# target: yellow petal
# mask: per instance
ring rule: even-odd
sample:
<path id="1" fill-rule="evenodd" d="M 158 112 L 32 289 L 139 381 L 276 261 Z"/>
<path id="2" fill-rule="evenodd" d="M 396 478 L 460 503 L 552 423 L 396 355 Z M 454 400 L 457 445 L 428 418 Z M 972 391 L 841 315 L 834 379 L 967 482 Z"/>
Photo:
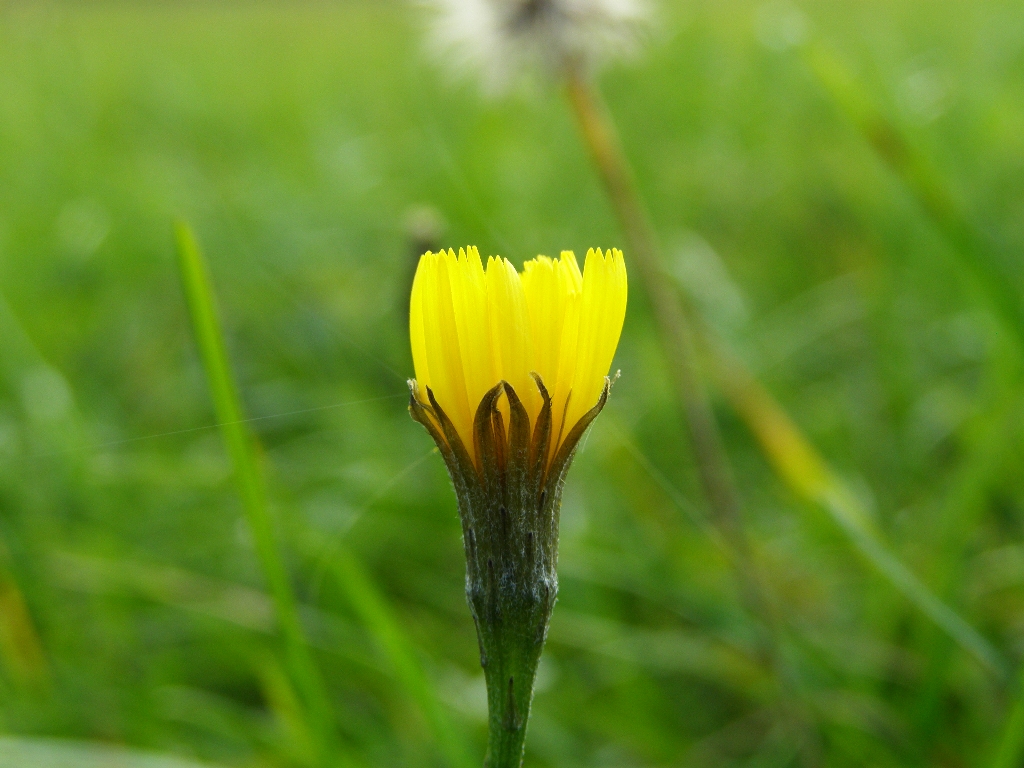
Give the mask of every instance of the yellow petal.
<path id="1" fill-rule="evenodd" d="M 469 407 L 474 412 L 484 395 L 498 380 L 491 361 L 488 327 L 484 319 L 487 315 L 487 295 L 484 270 L 477 249 L 472 247 L 467 252 L 461 249 L 457 258 L 452 254 L 448 259 L 449 274 L 452 278 L 452 294 L 456 324 Z"/>
<path id="2" fill-rule="evenodd" d="M 489 257 L 485 271 L 476 248 L 422 255 L 413 284 L 410 305 L 410 339 L 420 398 L 425 399 L 428 386 L 455 426 L 471 456 L 475 453 L 472 435 L 474 415 L 483 395 L 502 379 L 515 389 L 534 423 L 541 407 L 540 395 L 530 373 L 539 373 L 551 397 L 554 438 L 551 451 L 586 411 L 596 404 L 615 352 L 624 319 L 627 294 L 626 271 L 621 251 L 588 251 L 583 275 L 572 252 L 565 250 L 557 261 L 541 255 L 527 262 L 521 276 L 507 259 Z M 507 421 L 509 405 L 504 397 L 498 403 Z"/>
<path id="3" fill-rule="evenodd" d="M 438 403 L 452 421 L 467 447 L 472 445 L 472 415 L 467 395 L 453 301 L 447 254 L 429 254 L 420 261 L 424 279 L 422 301 L 427 357 L 427 364 L 433 392 Z"/>
<path id="4" fill-rule="evenodd" d="M 558 356 L 561 340 L 561 332 L 564 321 L 565 297 L 554 262 L 546 256 L 540 256 L 525 263 L 522 278 L 530 322 L 530 334 L 533 346 L 533 361 L 534 369 L 544 381 L 553 383 L 557 376 L 559 360 Z"/>
<path id="5" fill-rule="evenodd" d="M 556 438 L 561 425 L 565 403 L 568 398 L 576 365 L 575 355 L 581 280 L 573 252 L 565 251 L 558 262 L 542 256 L 524 265 L 524 284 L 530 315 L 534 354 L 534 370 L 540 375 L 552 399 L 552 416 Z"/>
<path id="6" fill-rule="evenodd" d="M 532 364 L 532 347 L 529 332 L 529 319 L 524 290 L 518 272 L 507 259 L 489 257 L 486 278 L 491 357 L 498 380 L 505 380 L 514 388 L 533 419 L 538 412 L 536 388 L 529 374 Z M 507 419 L 507 402 L 503 411 Z"/>
<path id="7" fill-rule="evenodd" d="M 588 252 L 584 269 L 577 349 L 575 355 L 577 363 L 566 419 L 567 425 L 572 425 L 598 401 L 605 377 L 608 373 L 621 332 L 626 306 L 627 288 L 625 268 L 621 252 L 616 249 L 606 253 L 593 249 Z"/>
<path id="8" fill-rule="evenodd" d="M 427 361 L 427 342 L 424 326 L 423 303 L 425 278 L 423 277 L 424 263 L 432 254 L 428 252 L 421 257 L 414 277 L 411 294 L 409 319 L 410 327 L 410 338 L 415 376 L 419 388 L 418 392 L 422 402 L 427 403 L 426 388 L 431 386 Z"/>

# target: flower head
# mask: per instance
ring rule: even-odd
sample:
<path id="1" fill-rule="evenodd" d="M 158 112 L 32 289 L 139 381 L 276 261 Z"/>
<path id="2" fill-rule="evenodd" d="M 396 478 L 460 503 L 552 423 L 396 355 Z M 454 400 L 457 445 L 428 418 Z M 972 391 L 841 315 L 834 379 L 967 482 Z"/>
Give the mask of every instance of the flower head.
<path id="1" fill-rule="evenodd" d="M 534 426 L 547 408 L 552 437 L 548 455 L 553 456 L 576 424 L 599 402 L 622 328 L 627 300 L 627 277 L 621 250 L 589 250 L 582 275 L 572 252 L 566 251 L 556 260 L 541 256 L 527 262 L 521 275 L 507 259 L 490 256 L 485 269 L 476 247 L 422 255 L 413 284 L 410 312 L 410 333 L 416 377 L 413 391 L 419 403 L 428 408 L 436 405 L 449 419 L 471 458 L 477 460 L 473 426 L 484 397 L 503 381 L 504 392 L 495 393 L 494 405 L 503 414 L 503 424 L 510 424 L 510 399 L 520 401 Z"/>
<path id="2" fill-rule="evenodd" d="M 532 63 L 558 67 L 569 61 L 591 63 L 595 60 L 631 52 L 648 15 L 646 0 L 421 0 L 436 11 L 433 30 L 434 41 L 443 52 L 445 59 L 459 66 L 479 71 L 488 87 L 493 90 L 505 85 L 516 71 Z"/>

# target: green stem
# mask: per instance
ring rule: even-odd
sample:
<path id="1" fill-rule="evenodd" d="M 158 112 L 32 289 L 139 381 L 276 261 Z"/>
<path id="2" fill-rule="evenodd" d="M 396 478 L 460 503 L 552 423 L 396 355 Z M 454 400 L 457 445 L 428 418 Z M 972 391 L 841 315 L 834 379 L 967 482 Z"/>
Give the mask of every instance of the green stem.
<path id="1" fill-rule="evenodd" d="M 475 503 L 475 499 L 463 498 L 464 517 L 470 522 L 473 533 L 466 545 L 467 569 L 466 591 L 480 644 L 480 662 L 487 685 L 487 756 L 483 763 L 486 768 L 518 768 L 522 764 L 523 748 L 537 673 L 558 588 L 555 566 L 557 559 L 557 528 L 560 494 L 543 495 L 539 508 L 529 503 L 518 509 L 492 494 L 486 509 L 466 510 L 466 502 Z M 536 520 L 553 521 L 553 536 L 543 536 L 544 525 L 531 525 Z M 535 538 L 518 535 L 540 527 L 541 534 Z"/>
<path id="2" fill-rule="evenodd" d="M 558 589 L 557 574 L 557 526 L 560 504 L 559 490 L 537 496 L 534 492 L 507 493 L 492 483 L 478 494 L 466 493 L 459 499 L 461 515 L 464 521 L 467 564 L 467 597 L 477 628 L 481 659 L 488 693 L 489 735 L 485 768 L 518 768 L 521 764 L 536 675 Z"/>
<path id="3" fill-rule="evenodd" d="M 523 758 L 526 733 L 536 673 L 542 647 L 539 643 L 532 648 L 523 648 L 521 644 L 513 642 L 503 645 L 494 656 L 488 657 L 488 665 L 485 669 L 489 707 L 489 734 L 487 755 L 484 762 L 485 768 L 520 768 Z"/>

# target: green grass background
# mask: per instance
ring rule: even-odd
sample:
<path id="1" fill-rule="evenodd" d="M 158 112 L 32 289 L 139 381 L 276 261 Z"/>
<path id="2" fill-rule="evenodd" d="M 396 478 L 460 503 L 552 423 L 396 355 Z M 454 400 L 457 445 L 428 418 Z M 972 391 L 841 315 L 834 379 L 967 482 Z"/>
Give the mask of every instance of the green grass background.
<path id="1" fill-rule="evenodd" d="M 269 500 L 308 634 L 337 715 L 339 765 L 451 766 L 436 723 L 476 761 L 484 746 L 486 707 L 473 626 L 464 599 L 460 530 L 442 461 L 405 409 L 411 363 L 404 317 L 416 250 L 407 230 L 410 214 L 427 205 L 443 223 L 442 245 L 474 244 L 520 263 L 536 254 L 623 243 L 560 93 L 538 77 L 495 100 L 426 55 L 421 12 L 402 2 L 357 0 L 333 2 L 0 3 L 0 724 L 0 765 L 114 765 L 77 742 L 100 742 L 229 766 L 314 766 L 316 753 L 282 664 L 272 611 L 218 432 L 175 264 L 171 221 L 189 220 L 209 259 L 231 358 L 268 474 Z M 666 250 L 668 270 L 857 493 L 898 557 L 994 644 L 1013 667 L 1024 652 L 1024 512 L 1021 350 L 913 195 L 870 148 L 798 54 L 772 47 L 772 7 L 739 0 L 663 2 L 643 53 L 601 77 Z M 562 516 L 561 585 L 528 738 L 528 767 L 991 765 L 1015 694 L 940 633 L 860 557 L 829 518 L 785 489 L 729 406 L 716 401 L 756 557 L 784 620 L 787 686 L 755 655 L 757 624 L 743 609 L 731 566 L 702 525 L 705 510 L 641 285 L 635 280 L 616 364 L 623 374 L 569 476 Z M 988 234 L 1013 290 L 1024 296 L 1024 6 L 1007 0 L 871 0 L 842 4 L 804 0 L 813 34 L 833 48 L 884 113 L 935 166 L 974 226 Z M 425 672 L 418 695 L 352 590 L 351 567 L 364 575 L 394 637 Z M 125 752 L 124 766 L 157 765 Z"/>

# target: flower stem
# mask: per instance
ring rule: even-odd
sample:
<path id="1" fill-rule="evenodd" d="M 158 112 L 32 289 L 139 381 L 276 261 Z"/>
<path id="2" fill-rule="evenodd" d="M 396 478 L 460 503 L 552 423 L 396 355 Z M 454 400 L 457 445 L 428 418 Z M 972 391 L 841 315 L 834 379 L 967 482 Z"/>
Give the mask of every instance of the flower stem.
<path id="1" fill-rule="evenodd" d="M 488 694 L 489 734 L 485 768 L 517 768 L 521 765 L 535 679 L 557 593 L 557 531 L 560 502 L 560 488 L 537 495 L 533 492 L 506 493 L 492 484 L 477 493 L 465 493 L 459 498 L 467 560 L 467 597 L 476 626 Z"/>
<path id="2" fill-rule="evenodd" d="M 488 664 L 485 668 L 489 707 L 489 730 L 487 754 L 484 762 L 485 768 L 521 768 L 528 719 L 537 668 L 542 648 L 540 644 L 527 647 L 520 643 L 505 641 L 499 641 L 493 655 L 488 658 Z"/>

